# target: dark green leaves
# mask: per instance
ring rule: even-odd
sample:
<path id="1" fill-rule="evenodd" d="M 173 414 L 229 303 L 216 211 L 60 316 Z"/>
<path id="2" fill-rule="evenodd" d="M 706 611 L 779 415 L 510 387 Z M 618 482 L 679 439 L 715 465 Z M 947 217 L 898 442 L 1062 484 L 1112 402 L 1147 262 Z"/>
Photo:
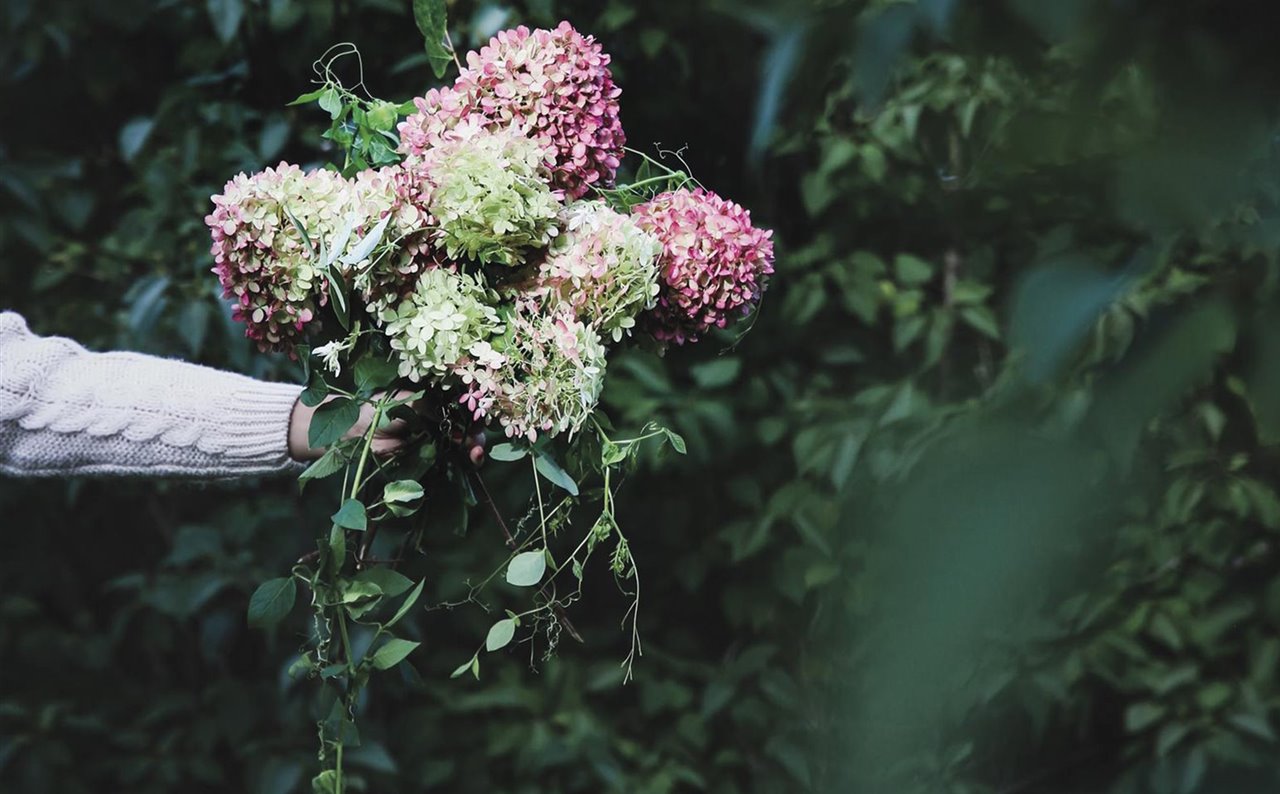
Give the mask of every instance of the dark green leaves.
<path id="1" fill-rule="evenodd" d="M 354 368 L 354 375 L 357 391 L 367 394 L 390 385 L 396 380 L 398 372 L 397 363 L 375 356 L 370 355 L 359 359 Z"/>
<path id="2" fill-rule="evenodd" d="M 344 453 L 338 448 L 330 448 L 326 452 L 299 475 L 299 480 L 304 482 L 315 479 L 322 479 L 330 476 L 342 470 L 347 462 Z"/>
<path id="3" fill-rule="evenodd" d="M 525 587 L 534 586 L 540 582 L 545 572 L 546 562 L 544 551 L 540 550 L 520 553 L 513 558 L 508 567 L 506 575 L 507 582 L 515 586 Z"/>
<path id="4" fill-rule="evenodd" d="M 402 594 L 414 586 L 412 580 L 397 571 L 384 567 L 373 567 L 362 571 L 355 577 L 354 581 L 375 584 L 381 593 L 389 597 L 394 597 Z"/>
<path id="5" fill-rule="evenodd" d="M 322 374 L 318 371 L 313 369 L 310 373 L 307 386 L 301 394 L 299 399 L 305 407 L 314 407 L 320 405 L 329 393 L 329 388 Z"/>
<path id="6" fill-rule="evenodd" d="M 389 640 L 375 652 L 371 659 L 372 666 L 380 670 L 390 669 L 402 661 L 414 650 L 419 647 L 421 643 L 396 638 Z"/>
<path id="7" fill-rule="evenodd" d="M 154 120 L 150 118 L 135 118 L 126 124 L 121 130 L 119 136 L 119 148 L 121 156 L 126 162 L 132 162 L 150 137 L 154 124 Z"/>
<path id="8" fill-rule="evenodd" d="M 487 453 L 487 457 L 492 460 L 507 462 L 517 461 L 524 458 L 528 454 L 527 450 L 515 446 L 509 443 L 501 443 L 492 447 Z"/>
<path id="9" fill-rule="evenodd" d="M 341 439 L 346 432 L 352 428 L 360 416 L 360 405 L 352 399 L 343 397 L 333 400 L 320 406 L 313 416 L 308 433 L 308 442 L 311 447 L 316 449 L 328 447 Z"/>
<path id="10" fill-rule="evenodd" d="M 421 484 L 412 480 L 400 480 L 389 483 L 384 487 L 383 500 L 389 503 L 408 503 L 424 497 L 424 490 Z"/>
<path id="11" fill-rule="evenodd" d="M 414 0 L 413 7 L 415 22 L 424 39 L 425 50 L 429 61 L 437 78 L 443 77 L 452 58 L 446 39 L 447 31 L 446 0 Z"/>
<path id="12" fill-rule="evenodd" d="M 572 495 L 577 496 L 579 492 L 577 484 L 555 460 L 542 453 L 536 453 L 535 460 L 535 468 L 544 478 L 563 489 Z"/>
<path id="13" fill-rule="evenodd" d="M 244 15 L 244 0 L 207 0 L 207 10 L 217 36 L 225 45 L 235 38 Z"/>
<path id="14" fill-rule="evenodd" d="M 352 498 L 345 501 L 340 508 L 332 517 L 333 524 L 343 528 L 360 531 L 366 530 L 368 521 L 365 506 L 357 499 Z"/>
<path id="15" fill-rule="evenodd" d="M 409 594 L 395 614 L 385 625 L 386 629 L 392 627 L 405 617 L 419 599 L 422 593 L 425 584 L 425 580 L 421 580 Z"/>
<path id="16" fill-rule="evenodd" d="M 248 621 L 251 626 L 262 628 L 269 628 L 277 624 L 285 618 L 293 606 L 296 596 L 296 586 L 292 576 L 270 580 L 259 586 L 252 595 L 248 607 Z"/>

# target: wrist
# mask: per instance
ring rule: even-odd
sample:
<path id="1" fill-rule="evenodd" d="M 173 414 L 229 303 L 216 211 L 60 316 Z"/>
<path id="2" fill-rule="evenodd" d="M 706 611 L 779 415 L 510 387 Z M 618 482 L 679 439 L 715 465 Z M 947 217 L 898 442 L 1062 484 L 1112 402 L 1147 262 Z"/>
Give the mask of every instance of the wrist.
<path id="1" fill-rule="evenodd" d="M 311 448 L 308 442 L 308 436 L 311 420 L 316 410 L 303 404 L 300 399 L 295 402 L 290 419 L 287 438 L 288 452 L 291 458 L 298 461 L 310 461 L 319 457 L 320 451 Z"/>

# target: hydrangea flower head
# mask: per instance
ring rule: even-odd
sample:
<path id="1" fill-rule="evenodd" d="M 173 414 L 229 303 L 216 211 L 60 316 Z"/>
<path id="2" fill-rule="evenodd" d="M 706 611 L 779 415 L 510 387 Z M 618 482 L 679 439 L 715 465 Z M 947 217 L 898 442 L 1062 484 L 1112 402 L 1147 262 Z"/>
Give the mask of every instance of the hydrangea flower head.
<path id="1" fill-rule="evenodd" d="M 594 327 L 605 337 L 617 342 L 635 326 L 635 318 L 655 305 L 658 293 L 658 260 L 664 248 L 657 237 L 641 229 L 629 216 L 619 213 L 601 201 L 581 201 L 570 205 L 563 214 L 562 233 L 553 243 L 539 270 L 535 289 L 544 299 L 570 306 L 578 319 Z"/>
<path id="2" fill-rule="evenodd" d="M 324 282 L 316 257 L 318 242 L 332 235 L 349 211 L 350 184 L 337 173 L 323 170 L 304 173 L 298 166 L 282 163 L 252 176 L 241 173 L 225 184 L 222 194 L 213 196 L 214 211 L 204 219 L 212 234 L 213 271 L 218 275 L 225 296 L 235 300 L 234 319 L 246 323 L 246 336 L 257 341 L 260 350 L 291 351 L 326 300 Z M 298 226 L 306 230 L 305 239 Z"/>
<path id="3" fill-rule="evenodd" d="M 508 437 L 522 437 L 534 442 L 540 434 L 575 433 L 592 414 L 599 400 L 605 372 L 605 348 L 595 330 L 576 319 L 567 307 L 555 307 L 549 310 L 532 301 L 520 301 L 512 314 L 506 333 L 493 344 L 474 349 L 475 359 L 456 371 L 467 388 L 461 399 L 477 420 L 496 419 Z"/>
<path id="4" fill-rule="evenodd" d="M 657 307 L 648 315 L 648 326 L 659 340 L 679 344 L 694 340 L 714 327 L 723 328 L 732 317 L 748 314 L 760 298 L 773 271 L 774 252 L 771 231 L 753 227 L 748 210 L 703 188 L 668 191 L 632 209 L 636 224 L 660 238 L 664 249 L 659 265 L 660 289 Z"/>
<path id="5" fill-rule="evenodd" d="M 421 167 L 426 189 L 426 209 L 434 222 L 432 238 L 450 259 L 467 258 L 484 264 L 521 265 L 530 249 L 545 247 L 558 232 L 556 222 L 562 205 L 549 184 L 545 149 L 512 127 L 492 129 L 466 124 L 442 143 L 421 156 Z"/>
<path id="6" fill-rule="evenodd" d="M 497 300 L 478 280 L 469 274 L 439 268 L 424 271 L 417 281 L 414 290 L 394 306 L 384 310 L 381 316 L 392 349 L 399 353 L 399 375 L 417 382 L 425 378 L 442 378 L 472 355 L 472 349 L 503 329 L 500 319 L 492 304 Z"/>
<path id="7" fill-rule="evenodd" d="M 431 219 L 426 208 L 425 177 L 421 171 L 421 163 L 412 158 L 402 164 L 359 172 L 353 180 L 353 216 L 363 219 L 356 231 L 359 236 L 369 233 L 383 218 L 391 217 L 380 242 L 367 260 L 350 266 L 351 282 L 363 297 L 370 312 L 375 316 L 413 290 L 419 275 L 427 269 L 451 264 L 431 240 Z"/>
<path id="8" fill-rule="evenodd" d="M 566 21 L 553 30 L 530 30 L 523 26 L 496 34 L 481 51 L 467 54 L 467 64 L 452 88 L 434 91 L 416 102 L 419 111 L 400 125 L 402 151 L 407 154 L 422 154 L 465 117 L 478 115 L 488 124 L 505 127 L 515 124 L 554 153 L 553 183 L 571 199 L 581 198 L 594 186 L 612 186 L 626 140 L 619 118 L 619 90 L 609 70 L 610 57 L 592 37 L 582 35 Z"/>

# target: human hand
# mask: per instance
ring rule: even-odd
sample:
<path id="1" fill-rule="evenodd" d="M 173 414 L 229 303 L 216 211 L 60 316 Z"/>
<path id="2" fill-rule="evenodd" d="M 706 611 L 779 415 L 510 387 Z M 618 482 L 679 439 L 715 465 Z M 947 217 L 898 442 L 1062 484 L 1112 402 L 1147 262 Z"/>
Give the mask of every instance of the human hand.
<path id="1" fill-rule="evenodd" d="M 305 461 L 315 460 L 325 452 L 325 448 L 314 448 L 309 445 L 308 433 L 312 418 L 318 406 L 309 408 L 299 400 L 295 404 L 291 417 L 288 435 L 288 448 L 290 456 L 296 460 Z M 408 425 L 404 420 L 396 418 L 381 423 L 374 431 L 371 449 L 375 456 L 384 457 L 394 454 L 405 445 Z M 466 437 L 450 439 L 462 447 L 470 461 L 477 466 L 482 463 L 485 455 L 485 437 L 482 431 L 476 430 Z M 359 418 L 344 435 L 344 439 L 362 437 L 367 434 L 374 419 L 375 409 L 370 403 L 361 404 Z M 411 394 L 403 391 L 392 395 L 393 399 L 404 399 Z M 323 402 L 337 398 L 331 397 Z"/>

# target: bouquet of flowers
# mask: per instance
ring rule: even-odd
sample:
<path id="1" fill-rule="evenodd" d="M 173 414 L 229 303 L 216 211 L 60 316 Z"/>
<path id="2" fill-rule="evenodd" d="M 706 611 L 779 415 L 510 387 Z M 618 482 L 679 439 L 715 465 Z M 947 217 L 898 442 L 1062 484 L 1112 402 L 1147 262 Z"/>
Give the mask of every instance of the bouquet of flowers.
<path id="1" fill-rule="evenodd" d="M 459 62 L 443 25 L 443 3 L 419 0 L 414 7 L 437 73 L 456 63 L 457 80 L 402 105 L 357 95 L 335 80 L 329 58 L 318 63 L 321 86 L 297 101 L 315 102 L 331 116 L 327 136 L 345 153 L 343 167 L 307 171 L 286 163 L 228 181 L 207 218 L 217 276 L 247 334 L 264 351 L 282 351 L 302 361 L 309 381 L 303 401 L 317 407 L 309 441 L 328 450 L 300 476 L 305 481 L 343 475 L 341 501 L 315 551 L 298 561 L 291 575 L 262 584 L 250 600 L 250 622 L 270 626 L 291 611 L 300 583 L 310 590 L 315 634 L 291 672 L 323 680 L 334 702 L 320 730 L 325 768 L 313 783 L 317 791 L 343 791 L 342 750 L 356 740 L 357 699 L 372 672 L 400 665 L 418 645 L 402 623 L 424 591 L 395 565 L 420 539 L 424 513 L 465 518 L 470 507 L 486 502 L 505 534 L 507 557 L 491 576 L 533 593 L 531 609 L 505 612 L 454 675 L 480 675 L 480 654 L 507 647 L 522 628 L 545 631 L 551 645 L 562 630 L 575 634 L 563 609 L 579 597 L 587 557 L 609 544 L 609 568 L 635 599 L 628 614 L 633 640 L 626 676 L 640 648 L 635 626 L 640 584 L 630 545 L 613 515 L 614 486 L 645 440 L 664 441 L 683 453 L 680 437 L 654 423 L 623 439 L 597 409 L 610 351 L 626 344 L 683 345 L 754 311 L 772 271 L 772 233 L 754 226 L 747 210 L 697 185 L 688 173 L 626 148 L 608 54 L 566 22 L 552 30 L 508 29 Z M 535 493 L 529 513 L 511 530 L 456 441 L 479 428 L 506 436 L 489 457 L 529 464 Z M 413 444 L 390 460 L 371 453 L 375 432 L 392 421 L 407 423 Z M 556 550 L 574 508 L 598 507 L 589 529 Z M 619 167 L 628 154 L 640 161 L 632 184 L 618 184 Z M 377 557 L 378 528 L 397 541 L 389 561 Z M 373 411 L 368 434 L 344 438 L 363 412 Z M 459 500 L 460 511 L 444 510 L 445 493 Z M 578 488 L 583 478 L 594 478 L 599 487 Z"/>

